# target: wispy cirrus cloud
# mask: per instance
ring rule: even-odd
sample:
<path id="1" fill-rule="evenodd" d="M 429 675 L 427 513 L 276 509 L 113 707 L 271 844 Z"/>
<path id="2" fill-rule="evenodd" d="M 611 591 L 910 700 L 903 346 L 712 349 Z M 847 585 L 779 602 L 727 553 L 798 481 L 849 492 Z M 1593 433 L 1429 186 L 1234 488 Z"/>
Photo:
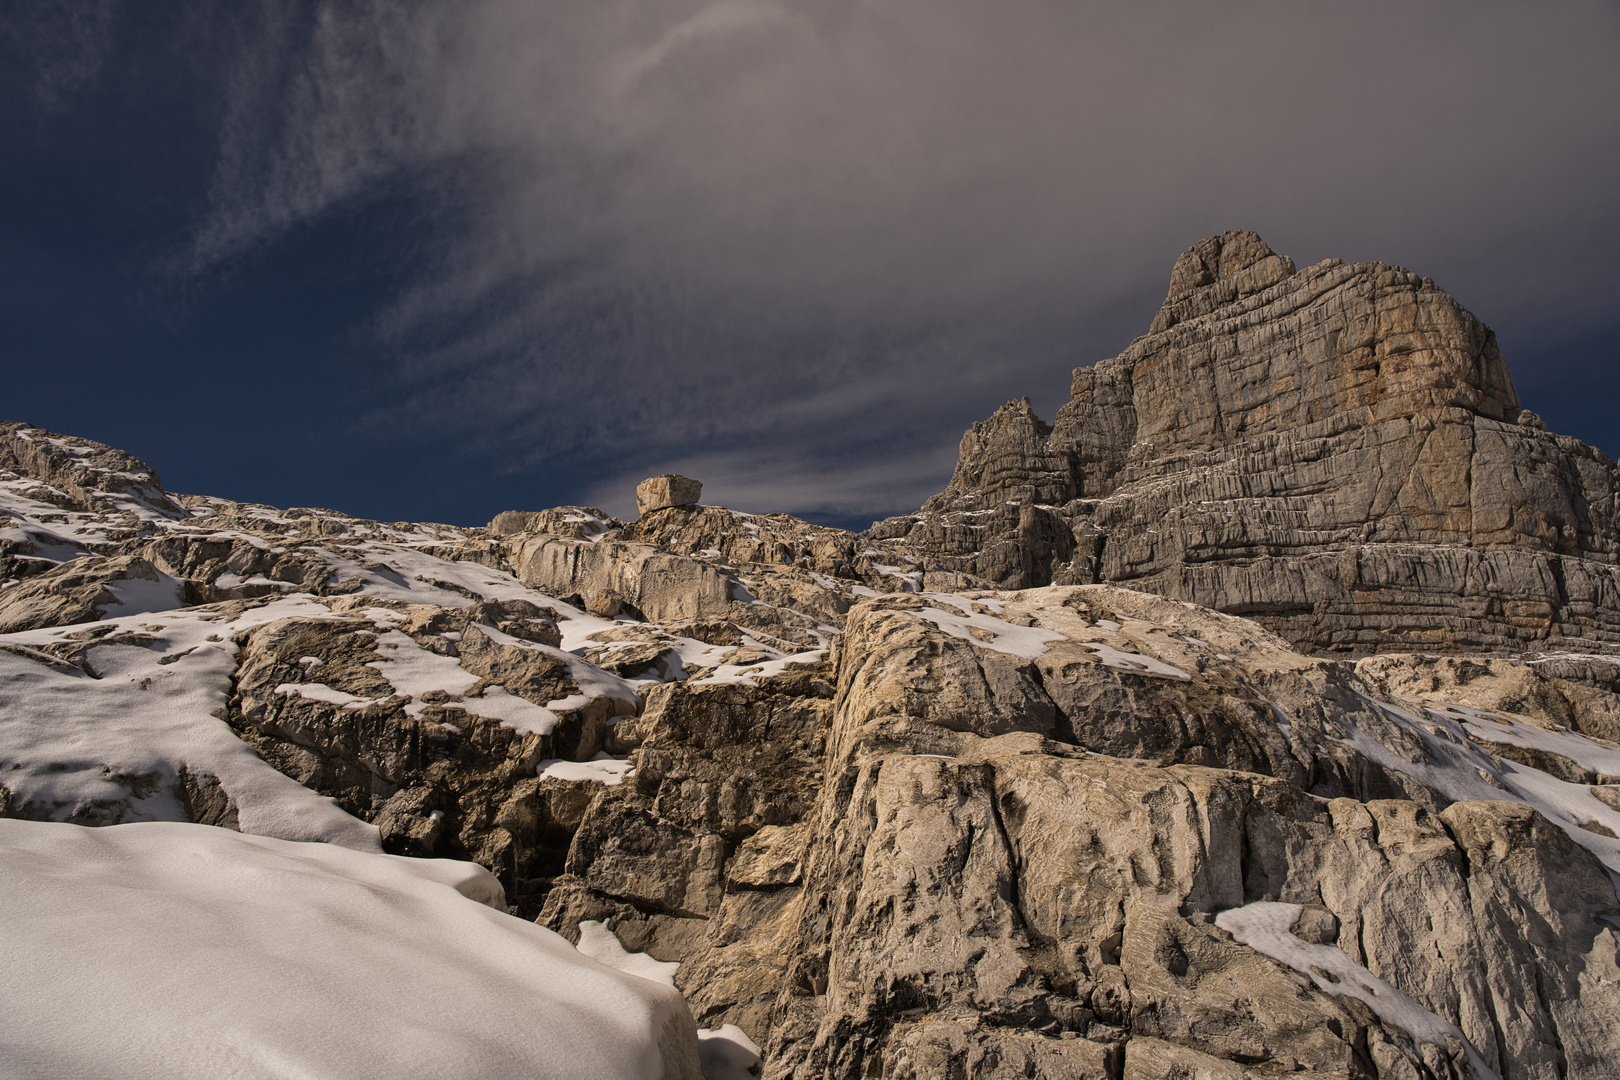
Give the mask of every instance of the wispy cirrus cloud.
<path id="1" fill-rule="evenodd" d="M 97 81 L 112 46 L 117 8 L 117 0 L 83 0 L 72 4 L 52 4 L 10 5 L 0 10 L 0 54 L 10 66 L 27 71 L 26 85 L 35 104 L 47 115 L 68 108 L 78 95 Z"/>
<path id="2" fill-rule="evenodd" d="M 962 424 L 1025 392 L 1048 414 L 1066 395 L 1069 368 L 1115 353 L 1145 327 L 1175 255 L 1203 234 L 1247 226 L 1302 263 L 1330 256 L 1400 262 L 1433 276 L 1494 325 L 1592 325 L 1613 317 L 1620 141 L 1612 103 L 1620 98 L 1620 15 L 1606 2 L 1309 5 L 947 0 L 600 0 L 587 4 L 478 0 L 401 5 L 373 0 L 264 0 L 236 17 L 218 55 L 224 92 L 217 172 L 194 238 L 193 272 L 246 256 L 309 223 L 404 194 L 418 207 L 413 257 L 390 301 L 364 317 L 366 347 L 391 356 L 393 387 L 370 416 L 377 430 L 431 432 L 489 467 L 578 469 L 581 486 L 688 464 L 759 507 L 861 513 L 912 506 L 943 485 Z M 869 457 L 857 467 L 829 467 L 853 444 Z"/>

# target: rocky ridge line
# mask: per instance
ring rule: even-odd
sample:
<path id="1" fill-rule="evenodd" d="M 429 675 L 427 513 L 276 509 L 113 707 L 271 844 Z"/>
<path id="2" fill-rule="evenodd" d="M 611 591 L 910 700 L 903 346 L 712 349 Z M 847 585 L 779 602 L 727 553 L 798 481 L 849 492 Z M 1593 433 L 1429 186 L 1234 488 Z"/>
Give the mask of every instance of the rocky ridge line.
<path id="1" fill-rule="evenodd" d="M 681 964 L 676 980 L 702 1026 L 735 1023 L 765 1049 L 765 1077 L 1353 1077 L 1611 1078 L 1620 1055 L 1620 654 L 1614 650 L 1310 656 L 1253 621 L 1105 583 L 987 590 L 979 570 L 1038 577 L 1075 564 L 1084 538 L 1053 503 L 953 494 L 894 539 L 673 500 L 628 524 L 582 506 L 500 514 L 487 529 L 396 523 L 166 494 L 185 514 L 139 516 L 87 489 L 74 496 L 15 459 L 0 476 L 5 581 L 0 601 L 0 815 L 104 824 L 157 818 L 479 862 L 498 874 L 514 910 L 572 937 L 587 920 L 607 921 L 626 947 Z M 1188 264 L 1166 334 L 1285 286 L 1282 264 L 1239 254 Z M 1339 979 L 1383 980 L 1417 1011 L 1381 1012 L 1309 966 L 1243 944 L 1222 921 L 1287 904 L 1293 950 L 1332 948 Z M 980 428 L 971 484 L 1073 476 L 1057 458 L 1040 474 L 992 468 L 1000 436 Z M 1053 433 L 1015 415 L 1023 456 L 1047 452 Z M 100 445 L 20 427 L 76 459 Z"/>

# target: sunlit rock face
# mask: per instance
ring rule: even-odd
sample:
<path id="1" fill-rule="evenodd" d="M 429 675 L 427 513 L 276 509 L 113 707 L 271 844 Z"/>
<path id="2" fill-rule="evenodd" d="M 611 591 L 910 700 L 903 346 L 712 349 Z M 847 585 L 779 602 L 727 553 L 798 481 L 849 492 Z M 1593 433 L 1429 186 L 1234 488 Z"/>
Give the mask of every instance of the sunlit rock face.
<path id="1" fill-rule="evenodd" d="M 1253 617 L 1307 650 L 1361 652 L 1403 648 L 1522 647 L 1540 642 L 1620 641 L 1620 474 L 1606 454 L 1552 432 L 1521 405 L 1491 331 L 1429 280 L 1389 264 L 1328 261 L 1298 271 L 1253 233 L 1229 233 L 1199 242 L 1176 262 L 1167 299 L 1147 332 L 1116 358 L 1075 370 L 1070 399 L 1048 428 L 1024 402 L 1009 404 L 965 435 L 952 484 L 915 516 L 882 523 L 872 535 L 900 541 L 927 570 L 965 573 L 1002 587 L 1105 580 Z"/>
<path id="2" fill-rule="evenodd" d="M 622 968 L 673 979 L 693 1017 L 769 1078 L 1403 1078 L 1613 1080 L 1620 1054 L 1620 670 L 1613 599 L 1575 603 L 1579 581 L 1613 584 L 1613 467 L 1522 414 L 1489 333 L 1431 285 L 1390 267 L 1328 264 L 1298 272 L 1251 234 L 1226 234 L 1184 255 L 1154 329 L 1117 359 L 1077 373 L 1074 398 L 1049 427 L 1020 401 L 969 432 L 951 487 L 918 513 L 859 534 L 708 505 L 664 476 L 632 524 L 585 506 L 503 511 L 485 528 L 372 520 L 167 493 L 146 464 L 91 441 L 8 423 L 0 438 L 0 815 L 44 849 L 72 852 L 91 826 L 183 821 L 217 855 L 308 847 L 337 867 L 479 865 L 496 937 L 536 920 L 596 957 L 648 952 Z M 118 931 L 75 932 L 102 904 L 56 906 L 62 932 L 29 939 L 31 963 L 91 971 Z M 693 1038 L 678 1004 L 657 992 L 649 1046 L 669 1036 L 664 1076 L 689 1071 Z M 94 1074 L 88 1051 L 38 1025 L 26 1044 Z M 485 980 L 486 957 L 427 953 L 439 976 Z M 334 956 L 371 947 L 337 922 L 306 945 Z M 439 934 L 414 918 L 397 947 L 413 963 Z M 156 1030 L 134 995 L 106 1031 Z M 39 871 L 74 896 L 75 859 Z M 500 1025 L 482 1025 L 481 1054 L 503 1060 Z M 319 1042 L 288 1027 L 256 1052 Z M 587 1034 L 568 1053 L 599 1059 Z M 300 1000 L 287 1015 L 330 1016 Z"/>
<path id="3" fill-rule="evenodd" d="M 703 491 L 701 482 L 676 474 L 666 474 L 645 480 L 636 487 L 637 511 L 641 515 L 672 507 L 696 505 Z"/>

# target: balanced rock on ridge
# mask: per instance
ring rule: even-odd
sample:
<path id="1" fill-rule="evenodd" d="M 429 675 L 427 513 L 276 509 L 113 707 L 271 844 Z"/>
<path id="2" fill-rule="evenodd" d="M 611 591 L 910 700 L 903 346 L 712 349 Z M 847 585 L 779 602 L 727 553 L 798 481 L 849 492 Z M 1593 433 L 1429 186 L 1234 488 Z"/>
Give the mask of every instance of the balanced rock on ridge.
<path id="1" fill-rule="evenodd" d="M 662 509 L 696 504 L 702 493 L 701 482 L 676 474 L 665 474 L 641 482 L 636 489 L 638 513 L 644 515 Z"/>

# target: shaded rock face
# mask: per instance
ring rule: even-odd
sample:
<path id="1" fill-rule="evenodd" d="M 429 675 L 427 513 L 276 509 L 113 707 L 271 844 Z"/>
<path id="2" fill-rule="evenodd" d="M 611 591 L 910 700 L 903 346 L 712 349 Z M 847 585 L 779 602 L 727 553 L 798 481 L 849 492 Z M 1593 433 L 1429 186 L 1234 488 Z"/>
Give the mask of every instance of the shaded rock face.
<path id="1" fill-rule="evenodd" d="M 1024 402 L 1010 404 L 965 435 L 952 484 L 917 516 L 879 524 L 870 535 L 906 550 L 928 570 L 959 572 L 1006 587 L 1106 580 L 1256 618 L 1307 649 L 1359 652 L 1406 648 L 1515 647 L 1545 641 L 1620 641 L 1620 471 L 1602 452 L 1546 430 L 1520 403 L 1493 334 L 1430 281 L 1387 264 L 1326 262 L 1298 271 L 1252 233 L 1228 233 L 1201 242 L 1177 260 L 1166 302 L 1147 333 L 1118 357 L 1075 372 L 1070 399 L 1049 429 Z M 1012 524 L 1008 502 L 1068 526 L 1072 543 L 1029 538 L 1027 521 Z"/>

